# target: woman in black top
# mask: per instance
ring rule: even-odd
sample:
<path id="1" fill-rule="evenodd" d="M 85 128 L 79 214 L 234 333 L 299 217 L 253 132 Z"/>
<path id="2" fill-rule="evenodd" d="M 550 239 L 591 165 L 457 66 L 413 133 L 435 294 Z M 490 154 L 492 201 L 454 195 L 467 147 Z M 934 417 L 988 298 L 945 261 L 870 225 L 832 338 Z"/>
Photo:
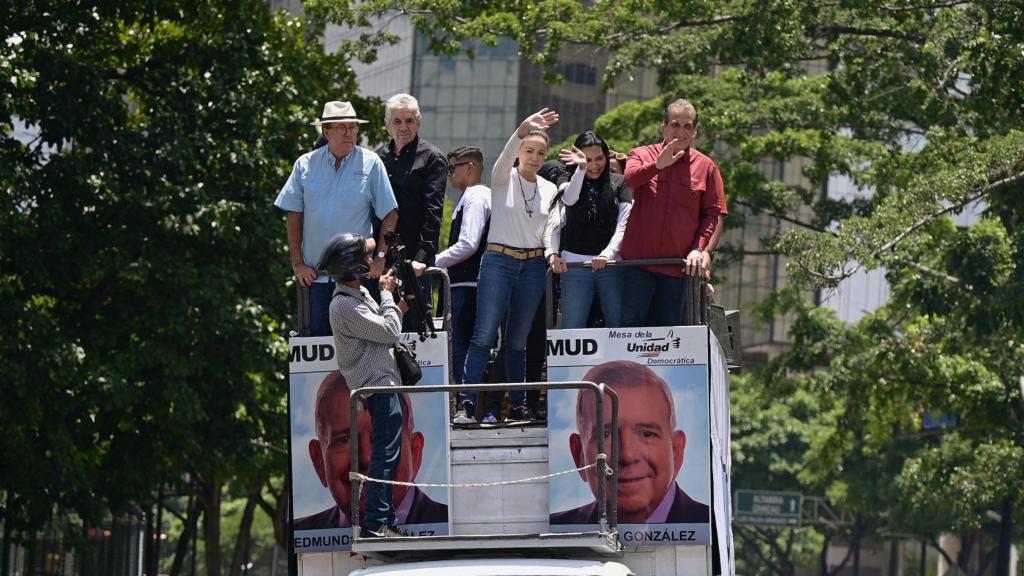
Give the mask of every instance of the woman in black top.
<path id="1" fill-rule="evenodd" d="M 632 191 L 625 186 L 622 175 L 612 173 L 609 169 L 609 149 L 604 140 L 592 131 L 586 131 L 577 138 L 571 150 L 562 150 L 560 156 L 564 163 L 577 167 L 564 191 L 559 194 L 557 202 L 563 213 L 563 219 L 552 218 L 551 222 L 560 222 L 560 230 L 551 232 L 553 243 L 560 253 L 554 257 L 567 263 L 590 262 L 590 268 L 572 268 L 562 274 L 561 283 L 562 328 L 585 328 L 595 291 L 599 296 L 607 327 L 621 326 L 622 270 L 606 263 L 617 258 L 632 202 Z"/>

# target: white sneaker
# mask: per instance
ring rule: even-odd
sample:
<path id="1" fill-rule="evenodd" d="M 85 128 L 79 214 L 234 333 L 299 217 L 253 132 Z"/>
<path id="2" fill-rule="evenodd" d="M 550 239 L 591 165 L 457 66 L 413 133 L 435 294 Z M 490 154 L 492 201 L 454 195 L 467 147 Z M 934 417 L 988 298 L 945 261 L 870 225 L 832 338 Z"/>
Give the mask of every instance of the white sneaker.
<path id="1" fill-rule="evenodd" d="M 482 418 L 481 423 L 488 424 L 492 424 L 497 423 L 497 417 L 493 414 L 488 413 Z"/>
<path id="2" fill-rule="evenodd" d="M 477 421 L 475 417 L 475 407 L 471 402 L 465 401 L 456 412 L 452 422 L 455 424 L 475 424 Z"/>

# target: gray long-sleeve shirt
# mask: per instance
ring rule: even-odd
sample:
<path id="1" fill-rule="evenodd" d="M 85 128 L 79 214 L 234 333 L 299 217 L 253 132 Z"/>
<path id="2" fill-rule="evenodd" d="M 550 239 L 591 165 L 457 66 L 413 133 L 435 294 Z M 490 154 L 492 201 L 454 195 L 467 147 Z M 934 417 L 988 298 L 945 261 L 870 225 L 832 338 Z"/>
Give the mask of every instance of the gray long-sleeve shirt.
<path id="1" fill-rule="evenodd" d="M 367 386 L 394 386 L 402 383 L 394 354 L 393 344 L 400 340 L 402 327 L 402 314 L 389 291 L 381 291 L 382 303 L 379 307 L 364 287 L 359 289 L 337 284 L 330 307 L 330 321 L 335 340 L 338 366 L 350 389 L 354 390 Z"/>

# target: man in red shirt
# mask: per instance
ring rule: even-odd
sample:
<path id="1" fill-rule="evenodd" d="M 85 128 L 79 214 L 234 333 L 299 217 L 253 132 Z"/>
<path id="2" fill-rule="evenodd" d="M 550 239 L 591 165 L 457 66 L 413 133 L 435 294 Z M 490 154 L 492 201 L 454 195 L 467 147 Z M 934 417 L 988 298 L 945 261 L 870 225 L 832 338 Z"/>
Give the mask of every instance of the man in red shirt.
<path id="1" fill-rule="evenodd" d="M 682 323 L 684 278 L 704 274 L 705 256 L 722 216 L 726 213 L 722 180 L 718 167 L 711 159 L 692 147 L 698 122 L 697 111 L 688 101 L 680 99 L 668 105 L 662 127 L 663 143 L 635 148 L 630 152 L 625 168 L 625 182 L 634 192 L 634 202 L 620 250 L 623 260 L 662 258 L 686 258 L 686 266 L 650 266 L 625 268 L 622 326 L 673 326 Z"/>

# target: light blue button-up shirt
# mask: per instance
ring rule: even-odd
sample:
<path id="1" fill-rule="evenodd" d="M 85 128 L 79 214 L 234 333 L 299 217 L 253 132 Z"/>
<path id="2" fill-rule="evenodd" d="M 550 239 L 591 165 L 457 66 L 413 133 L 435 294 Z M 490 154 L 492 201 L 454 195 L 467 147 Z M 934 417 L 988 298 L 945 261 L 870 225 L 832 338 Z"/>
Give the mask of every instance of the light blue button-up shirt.
<path id="1" fill-rule="evenodd" d="M 358 146 L 344 158 L 340 168 L 335 170 L 336 159 L 327 145 L 302 156 L 295 162 L 291 175 L 277 197 L 274 205 L 285 211 L 304 213 L 302 253 L 305 264 L 315 267 L 324 247 L 331 238 L 341 233 L 357 233 L 368 239 L 372 236 L 371 213 L 382 219 L 398 206 L 384 166 L 377 154 L 372 151 Z M 320 276 L 317 282 L 328 282 L 328 276 Z"/>

